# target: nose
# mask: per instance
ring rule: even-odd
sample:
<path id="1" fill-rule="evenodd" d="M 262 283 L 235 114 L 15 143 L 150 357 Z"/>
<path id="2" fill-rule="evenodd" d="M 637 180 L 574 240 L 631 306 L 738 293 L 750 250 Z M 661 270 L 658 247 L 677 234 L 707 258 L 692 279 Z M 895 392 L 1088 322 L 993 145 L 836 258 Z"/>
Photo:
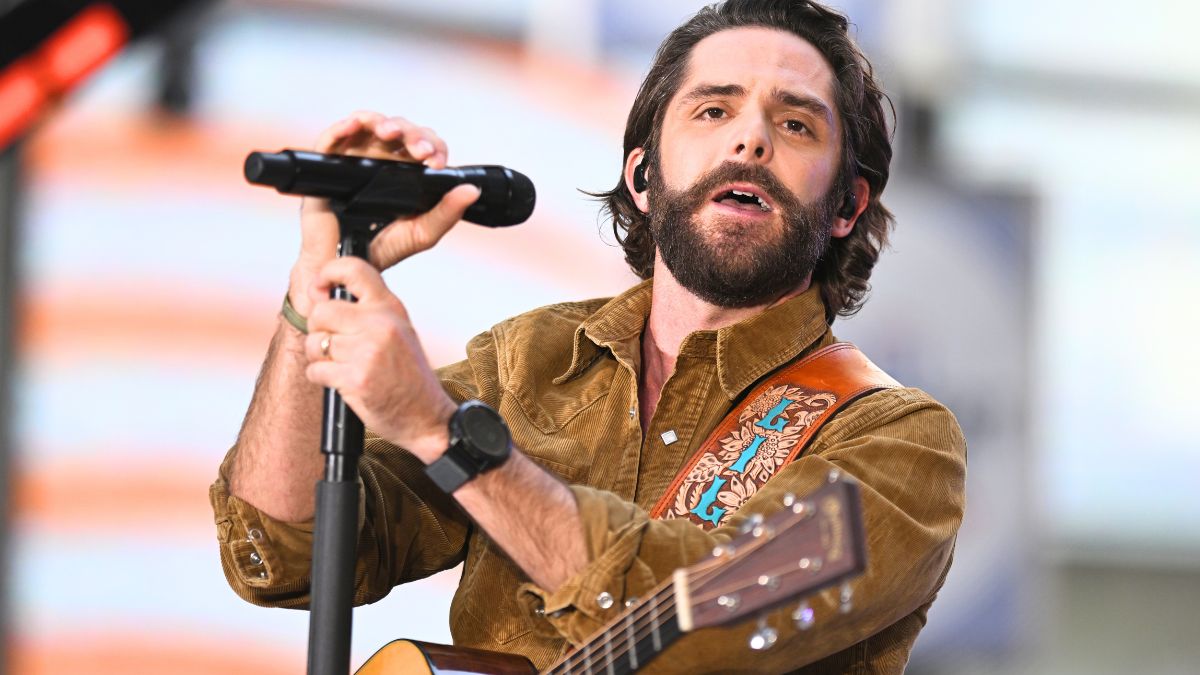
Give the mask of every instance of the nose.
<path id="1" fill-rule="evenodd" d="M 739 125 L 735 129 L 731 147 L 735 159 L 745 162 L 755 162 L 764 164 L 770 161 L 773 153 L 773 148 L 768 127 L 765 121 L 754 116 L 743 116 L 744 123 Z"/>

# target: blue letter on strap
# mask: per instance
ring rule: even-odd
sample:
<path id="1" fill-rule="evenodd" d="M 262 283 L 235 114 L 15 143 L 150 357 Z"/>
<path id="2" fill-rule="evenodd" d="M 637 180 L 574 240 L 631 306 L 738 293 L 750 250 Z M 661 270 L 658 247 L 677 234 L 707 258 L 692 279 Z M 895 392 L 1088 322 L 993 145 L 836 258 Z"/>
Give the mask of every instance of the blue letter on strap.
<path id="1" fill-rule="evenodd" d="M 762 436 L 756 435 L 753 441 L 741 454 L 736 462 L 728 468 L 728 470 L 739 473 L 744 473 L 749 460 L 754 457 L 759 447 L 766 439 Z"/>
<path id="2" fill-rule="evenodd" d="M 795 401 L 783 397 L 780 402 L 767 413 L 763 419 L 754 424 L 759 427 L 776 431 L 782 431 L 786 421 L 782 416 L 785 409 Z"/>
<path id="3" fill-rule="evenodd" d="M 719 523 L 721 516 L 725 513 L 725 509 L 713 506 L 719 490 L 727 481 L 719 477 L 714 479 L 712 485 L 705 491 L 696 507 L 690 512 L 696 515 L 701 519 L 711 522 L 715 525 Z"/>

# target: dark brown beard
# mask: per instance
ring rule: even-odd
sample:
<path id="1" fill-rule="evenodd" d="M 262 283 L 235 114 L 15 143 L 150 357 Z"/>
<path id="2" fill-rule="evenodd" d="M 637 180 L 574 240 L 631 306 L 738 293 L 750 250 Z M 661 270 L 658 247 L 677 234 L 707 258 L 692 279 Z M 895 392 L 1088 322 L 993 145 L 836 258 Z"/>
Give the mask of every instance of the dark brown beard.
<path id="1" fill-rule="evenodd" d="M 657 171 L 650 171 L 648 191 L 650 230 L 665 265 L 681 286 L 712 305 L 731 308 L 752 307 L 768 303 L 797 287 L 814 269 L 829 245 L 831 227 L 838 194 L 836 183 L 821 197 L 811 203 L 804 203 L 781 183 L 769 169 L 757 164 L 725 162 L 700 178 L 690 187 L 682 191 L 671 190 L 663 184 Z M 714 190 L 730 182 L 748 182 L 761 188 L 773 201 L 783 223 L 782 232 L 772 236 L 763 232 L 724 232 L 716 241 L 714 233 L 706 237 L 697 218 Z"/>

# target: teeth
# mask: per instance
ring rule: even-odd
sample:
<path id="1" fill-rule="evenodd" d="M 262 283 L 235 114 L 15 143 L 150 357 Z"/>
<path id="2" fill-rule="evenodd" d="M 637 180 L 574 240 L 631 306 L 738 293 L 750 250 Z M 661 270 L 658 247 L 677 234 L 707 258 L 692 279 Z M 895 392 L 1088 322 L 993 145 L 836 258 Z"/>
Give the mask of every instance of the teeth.
<path id="1" fill-rule="evenodd" d="M 766 212 L 770 211 L 769 206 L 758 196 L 752 193 L 735 190 L 731 190 L 732 194 L 754 198 L 757 202 L 761 211 Z"/>

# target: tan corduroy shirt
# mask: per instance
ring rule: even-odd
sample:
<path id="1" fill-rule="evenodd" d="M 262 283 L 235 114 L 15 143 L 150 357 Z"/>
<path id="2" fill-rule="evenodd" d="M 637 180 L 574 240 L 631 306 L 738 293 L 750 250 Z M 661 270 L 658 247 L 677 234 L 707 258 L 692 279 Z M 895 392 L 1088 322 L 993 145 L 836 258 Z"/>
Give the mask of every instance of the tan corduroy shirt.
<path id="1" fill-rule="evenodd" d="M 840 613 L 832 591 L 810 598 L 817 624 L 803 633 L 792 626 L 789 607 L 770 616 L 780 640 L 767 652 L 751 652 L 746 642 L 753 625 L 703 630 L 683 638 L 642 672 L 743 672 L 900 673 L 947 571 L 964 506 L 965 443 L 952 413 L 918 389 L 892 389 L 866 396 L 843 410 L 817 435 L 809 451 L 777 474 L 722 527 L 706 532 L 684 520 L 651 521 L 646 514 L 709 432 L 756 380 L 807 351 L 833 343 L 816 288 L 738 324 L 687 336 L 645 436 L 638 418 L 640 341 L 651 303 L 651 286 L 645 282 L 614 298 L 548 306 L 506 321 L 469 342 L 466 360 L 440 370 L 446 389 L 457 399 L 479 398 L 499 410 L 511 428 L 515 445 L 571 486 L 581 511 L 591 562 L 587 568 L 552 594 L 539 590 L 469 518 L 425 477 L 421 461 L 379 438 L 369 437 L 360 468 L 364 489 L 355 602 L 376 602 L 395 586 L 466 562 L 449 621 L 456 645 L 520 653 L 542 668 L 618 614 L 627 598 L 641 597 L 676 568 L 695 562 L 733 534 L 746 516 L 779 509 L 783 494 L 814 491 L 834 466 L 859 480 L 862 489 L 869 567 L 856 583 L 852 612 Z M 235 592 L 253 603 L 284 607 L 306 607 L 312 525 L 277 522 L 227 492 L 230 453 L 211 491 L 224 570 Z M 604 592 L 617 600 L 606 610 L 596 600 Z M 667 444 L 662 435 L 670 429 L 678 440 Z"/>

